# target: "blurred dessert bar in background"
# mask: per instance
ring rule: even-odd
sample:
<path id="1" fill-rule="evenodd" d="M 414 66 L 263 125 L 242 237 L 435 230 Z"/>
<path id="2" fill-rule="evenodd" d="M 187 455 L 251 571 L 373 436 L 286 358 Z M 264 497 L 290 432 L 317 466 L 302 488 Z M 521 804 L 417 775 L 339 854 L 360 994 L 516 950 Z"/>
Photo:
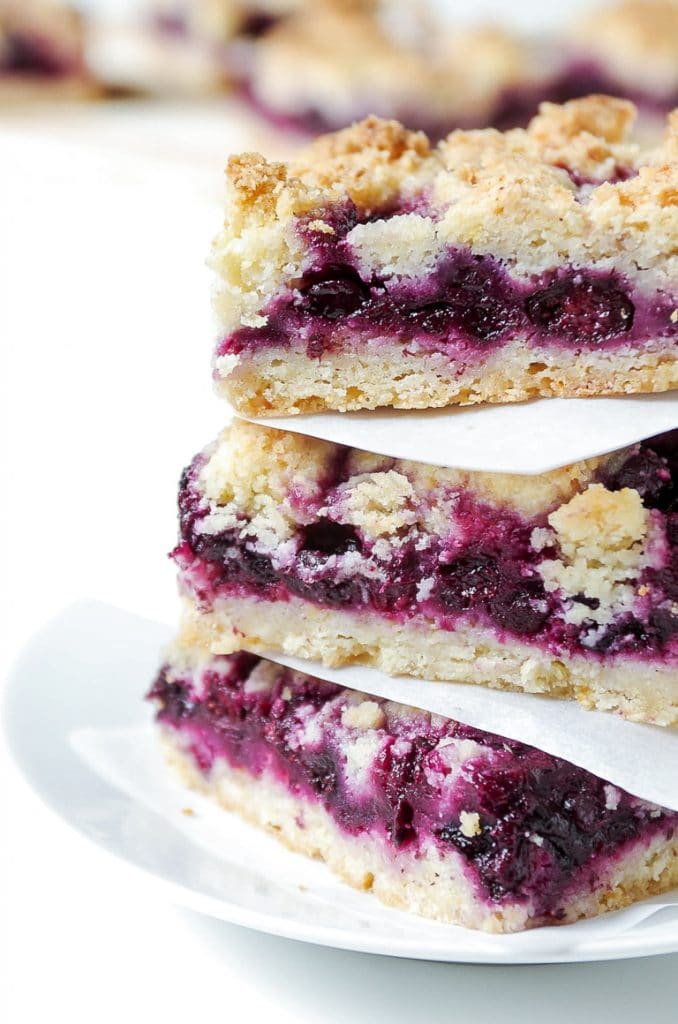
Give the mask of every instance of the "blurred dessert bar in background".
<path id="1" fill-rule="evenodd" d="M 85 23 L 73 7 L 57 0 L 0 0 L 0 103 L 38 99 L 54 99 L 69 100 L 93 95 L 98 91 L 85 63 Z"/>

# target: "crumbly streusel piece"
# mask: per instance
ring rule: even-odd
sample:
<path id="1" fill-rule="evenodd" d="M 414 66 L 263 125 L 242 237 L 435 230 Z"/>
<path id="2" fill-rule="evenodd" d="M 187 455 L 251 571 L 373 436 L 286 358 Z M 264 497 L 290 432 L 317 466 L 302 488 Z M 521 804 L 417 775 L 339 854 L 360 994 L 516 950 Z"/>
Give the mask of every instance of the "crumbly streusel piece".
<path id="1" fill-rule="evenodd" d="M 290 165 L 276 164 L 249 153 L 229 160 L 226 224 L 214 244 L 211 263 L 218 277 L 214 304 L 221 328 L 214 362 L 217 387 L 245 415 L 386 407 L 420 408 L 488 401 L 507 402 L 538 396 L 596 395 L 668 390 L 678 385 L 678 209 L 677 116 L 672 116 L 663 149 L 645 156 L 626 139 L 634 107 L 608 97 L 591 97 L 561 106 L 544 104 L 528 130 L 457 132 L 432 150 L 425 135 L 373 118 L 318 140 Z"/>
<path id="2" fill-rule="evenodd" d="M 175 650 L 159 673 L 151 691 L 168 756 L 187 782 L 271 833 L 294 850 L 324 859 L 332 870 L 355 887 L 369 890 L 384 902 L 430 918 L 493 932 L 512 932 L 531 927 L 564 923 L 615 909 L 678 884 L 678 814 L 641 801 L 581 769 L 538 750 L 446 719 L 332 685 L 249 655 L 208 656 L 196 649 Z"/>
<path id="3" fill-rule="evenodd" d="M 611 455 L 533 477 L 457 471 L 372 454 L 237 420 L 183 475 L 180 492 L 180 542 L 174 553 L 186 606 L 184 632 L 189 641 L 223 654 L 236 650 L 275 650 L 336 665 L 362 661 L 394 674 L 483 684 L 577 699 L 585 705 L 664 725 L 678 722 L 678 430 Z"/>
<path id="4" fill-rule="evenodd" d="M 94 94 L 96 90 L 94 83 L 85 66 L 84 53 L 84 29 L 83 20 L 70 5 L 53 0 L 0 0 L 0 102 L 40 98 L 70 99 Z"/>

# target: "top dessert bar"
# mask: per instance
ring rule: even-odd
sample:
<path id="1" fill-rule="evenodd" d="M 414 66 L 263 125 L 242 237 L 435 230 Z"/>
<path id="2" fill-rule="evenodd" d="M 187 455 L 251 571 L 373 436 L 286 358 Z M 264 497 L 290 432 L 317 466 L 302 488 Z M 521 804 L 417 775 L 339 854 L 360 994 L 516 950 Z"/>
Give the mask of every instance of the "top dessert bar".
<path id="1" fill-rule="evenodd" d="M 278 128 L 314 135 L 340 128 L 370 113 L 397 118 L 411 128 L 422 129 L 438 139 L 454 128 L 478 127 L 514 119 L 526 120 L 525 104 L 532 115 L 543 96 L 544 78 L 551 78 L 533 52 L 530 43 L 495 26 L 447 27 L 422 6 L 379 2 L 375 0 L 317 0 L 298 4 L 296 10 L 272 24 L 240 51 L 237 73 L 244 98 Z"/>
<path id="2" fill-rule="evenodd" d="M 424 135 L 374 117 L 316 141 L 289 164 L 273 163 L 254 153 L 232 157 L 228 164 L 226 221 L 214 244 L 210 263 L 218 276 L 214 302 L 220 329 L 214 364 L 217 389 L 243 414 L 253 416 L 381 407 L 422 408 L 482 402 L 513 402 L 537 396 L 581 396 L 662 391 L 678 386 L 678 113 L 671 114 L 663 146 L 648 153 L 627 141 L 635 110 L 629 102 L 603 96 L 592 96 L 563 105 L 543 104 L 527 130 L 454 132 L 434 149 Z"/>

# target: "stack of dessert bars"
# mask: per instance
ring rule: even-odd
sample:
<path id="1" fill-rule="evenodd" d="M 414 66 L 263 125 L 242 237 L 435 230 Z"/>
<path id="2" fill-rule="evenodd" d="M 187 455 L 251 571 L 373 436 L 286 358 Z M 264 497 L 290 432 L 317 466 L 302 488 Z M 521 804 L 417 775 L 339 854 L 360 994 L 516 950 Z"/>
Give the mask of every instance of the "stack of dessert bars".
<path id="1" fill-rule="evenodd" d="M 442 921 L 503 932 L 595 915 L 678 885 L 678 813 L 643 801 L 580 768 L 539 750 L 417 709 L 418 678 L 526 691 L 670 728 L 678 723 L 678 431 L 536 476 L 464 471 L 386 457 L 256 423 L 264 415 L 395 407 L 410 409 L 551 397 L 667 391 L 678 386 L 678 118 L 671 117 L 662 149 L 645 155 L 627 140 L 634 109 L 626 101 L 594 96 L 560 106 L 545 104 L 527 130 L 457 132 L 434 149 L 424 135 L 374 117 L 316 141 L 287 166 L 250 153 L 229 160 L 226 219 L 212 254 L 220 332 L 214 365 L 216 384 L 237 412 L 232 424 L 193 460 L 180 479 L 177 562 L 183 606 L 181 629 L 151 689 L 163 742 L 186 781 L 305 854 L 321 857 L 341 878 L 393 905 Z M 329 667 L 357 663 L 411 678 L 412 708 L 377 699 L 265 660 L 291 654 Z"/>

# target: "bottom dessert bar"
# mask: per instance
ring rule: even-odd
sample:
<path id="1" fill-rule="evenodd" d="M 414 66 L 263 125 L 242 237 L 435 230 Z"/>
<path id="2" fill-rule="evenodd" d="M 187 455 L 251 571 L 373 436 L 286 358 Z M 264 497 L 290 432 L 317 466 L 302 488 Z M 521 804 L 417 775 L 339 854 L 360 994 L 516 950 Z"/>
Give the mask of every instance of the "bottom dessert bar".
<path id="1" fill-rule="evenodd" d="M 159 672 L 149 695 L 158 707 L 157 718 L 169 757 L 187 783 L 274 834 L 291 849 L 323 859 L 336 874 L 358 888 L 372 891 L 381 901 L 430 918 L 493 932 L 510 932 L 541 925 L 567 923 L 614 909 L 678 885 L 678 814 L 633 797 L 586 771 L 536 749 L 426 712 L 377 699 L 298 673 L 247 653 L 211 656 L 197 650 L 176 648 Z"/>

